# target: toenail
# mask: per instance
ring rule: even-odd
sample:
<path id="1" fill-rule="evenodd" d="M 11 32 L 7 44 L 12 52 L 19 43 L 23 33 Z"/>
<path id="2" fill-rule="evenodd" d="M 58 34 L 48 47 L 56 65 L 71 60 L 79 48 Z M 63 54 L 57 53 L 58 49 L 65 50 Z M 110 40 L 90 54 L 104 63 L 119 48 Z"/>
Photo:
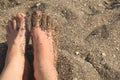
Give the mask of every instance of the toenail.
<path id="1" fill-rule="evenodd" d="M 19 17 L 21 17 L 21 14 L 19 13 L 16 15 Z"/>
<path id="2" fill-rule="evenodd" d="M 23 17 L 25 17 L 25 14 L 21 13 L 19 14 Z"/>

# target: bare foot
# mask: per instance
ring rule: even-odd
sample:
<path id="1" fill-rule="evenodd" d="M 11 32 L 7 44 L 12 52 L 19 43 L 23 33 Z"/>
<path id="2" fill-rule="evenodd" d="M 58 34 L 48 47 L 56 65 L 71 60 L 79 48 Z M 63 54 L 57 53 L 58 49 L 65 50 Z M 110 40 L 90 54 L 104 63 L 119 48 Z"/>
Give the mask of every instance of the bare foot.
<path id="1" fill-rule="evenodd" d="M 1 80 L 22 80 L 23 73 L 24 69 L 25 59 L 24 55 L 25 53 L 25 46 L 26 42 L 25 33 L 26 32 L 25 27 L 25 15 L 23 13 L 19 13 L 17 16 L 12 18 L 13 19 L 9 21 L 7 27 L 7 37 L 8 49 L 6 59 L 5 65 L 4 69 L 2 73 Z"/>
<path id="2" fill-rule="evenodd" d="M 55 58 L 55 54 L 53 50 L 53 46 L 52 31 L 51 33 L 50 29 L 44 31 L 39 27 L 50 27 L 51 25 L 51 24 L 48 18 L 49 16 L 41 14 L 43 13 L 39 11 L 37 11 L 33 13 L 32 16 L 32 28 L 33 26 L 32 35 L 33 42 L 34 54 L 34 69 L 35 73 L 34 73 L 36 80 L 57 80 L 57 73 L 56 69 L 54 65 Z M 42 21 L 43 19 L 43 23 Z"/>

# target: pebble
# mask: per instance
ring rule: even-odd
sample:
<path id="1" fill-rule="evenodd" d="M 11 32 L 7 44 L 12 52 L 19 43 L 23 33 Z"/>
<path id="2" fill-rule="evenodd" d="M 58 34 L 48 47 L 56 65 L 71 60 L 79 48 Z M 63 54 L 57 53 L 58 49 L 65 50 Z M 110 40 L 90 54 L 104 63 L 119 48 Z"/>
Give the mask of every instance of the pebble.
<path id="1" fill-rule="evenodd" d="M 113 54 L 113 57 L 116 58 L 116 56 L 117 55 Z"/>
<path id="2" fill-rule="evenodd" d="M 72 79 L 75 80 L 79 80 L 76 78 Z"/>
<path id="3" fill-rule="evenodd" d="M 76 50 L 75 55 L 79 55 L 79 52 L 77 51 Z"/>
<path id="4" fill-rule="evenodd" d="M 119 51 L 119 48 L 116 48 L 117 51 Z"/>
<path id="5" fill-rule="evenodd" d="M 106 54 L 104 53 L 102 53 L 102 56 L 106 56 Z"/>
<path id="6" fill-rule="evenodd" d="M 29 8 L 32 7 L 28 5 L 27 7 Z"/>
<path id="7" fill-rule="evenodd" d="M 41 4 L 42 3 L 37 3 L 36 5 L 38 8 Z"/>

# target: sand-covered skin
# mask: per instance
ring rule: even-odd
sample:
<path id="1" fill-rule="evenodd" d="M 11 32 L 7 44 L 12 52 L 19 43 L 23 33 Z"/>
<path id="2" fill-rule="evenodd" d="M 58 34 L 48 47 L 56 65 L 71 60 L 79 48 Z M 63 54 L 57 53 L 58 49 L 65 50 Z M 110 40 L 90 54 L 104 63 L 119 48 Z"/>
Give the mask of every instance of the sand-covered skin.
<path id="1" fill-rule="evenodd" d="M 33 10 L 38 9 L 42 10 L 43 12 L 47 13 L 55 19 L 59 26 L 58 27 L 60 31 L 59 46 L 59 54 L 57 63 L 58 65 L 57 66 L 59 74 L 59 80 L 120 80 L 120 1 L 118 0 L 21 0 L 18 2 L 14 0 L 11 1 L 13 2 L 9 2 L 9 0 L 0 0 L 0 4 L 5 4 L 4 6 L 0 5 L 0 41 L 1 43 L 6 41 L 5 38 L 5 26 L 7 21 L 11 16 L 16 14 L 18 12 L 23 12 L 27 14 L 28 18 L 30 18 L 30 14 Z M 0 47 L 1 50 L 0 55 L 0 67 L 3 66 L 4 58 L 3 60 L 4 53 L 1 51 L 6 49 L 1 48 L 2 44 Z M 29 51 L 26 51 L 31 53 L 27 54 L 30 62 L 32 58 L 32 51 L 28 50 Z M 31 46 L 27 48 L 31 49 Z"/>

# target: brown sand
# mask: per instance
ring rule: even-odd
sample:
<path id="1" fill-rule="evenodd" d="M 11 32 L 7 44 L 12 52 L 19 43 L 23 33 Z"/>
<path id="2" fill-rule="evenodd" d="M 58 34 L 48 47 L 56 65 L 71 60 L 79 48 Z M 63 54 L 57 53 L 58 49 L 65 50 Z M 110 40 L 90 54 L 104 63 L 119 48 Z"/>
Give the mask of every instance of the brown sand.
<path id="1" fill-rule="evenodd" d="M 59 26 L 58 27 L 60 30 L 60 37 L 59 39 L 60 45 L 58 50 L 59 54 L 57 63 L 57 67 L 59 74 L 59 80 L 120 80 L 120 1 L 118 0 L 18 0 L 0 0 L 0 43 L 2 43 L 6 41 L 5 36 L 5 26 L 8 19 L 13 15 L 14 15 L 19 12 L 23 12 L 26 13 L 29 18 L 32 11 L 36 9 L 39 9 L 47 13 L 54 18 L 57 22 Z M 2 71 L 5 56 L 6 46 L 5 44 L 1 44 L 0 47 L 0 71 Z M 30 46 L 29 45 L 27 52 L 27 56 L 32 66 L 32 51 Z"/>

